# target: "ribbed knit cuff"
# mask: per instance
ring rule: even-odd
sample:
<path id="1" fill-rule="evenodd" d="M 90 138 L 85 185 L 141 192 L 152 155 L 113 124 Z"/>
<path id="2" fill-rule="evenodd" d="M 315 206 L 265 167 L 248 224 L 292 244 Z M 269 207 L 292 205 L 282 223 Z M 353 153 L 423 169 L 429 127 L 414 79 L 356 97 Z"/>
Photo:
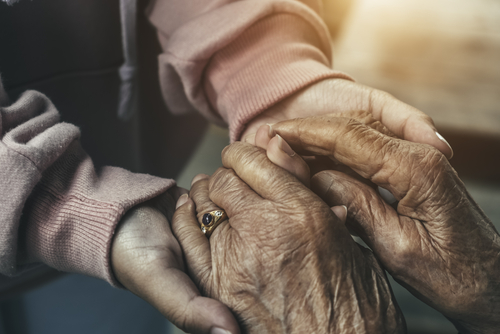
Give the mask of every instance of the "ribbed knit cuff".
<path id="1" fill-rule="evenodd" d="M 26 235 L 22 238 L 25 244 L 23 248 L 28 255 L 28 259 L 42 262 L 61 271 L 80 273 L 103 279 L 115 286 L 119 285 L 113 276 L 110 260 L 112 238 L 117 224 L 128 209 L 163 193 L 176 183 L 172 180 L 162 179 L 149 175 L 135 174 L 120 168 L 105 167 L 96 175 L 91 160 L 83 153 L 76 142 L 71 152 L 44 173 L 42 180 L 36 187 L 25 206 L 22 222 L 26 227 Z"/>
<path id="2" fill-rule="evenodd" d="M 238 140 L 247 122 L 271 106 L 305 87 L 319 81 L 329 78 L 340 78 L 352 80 L 349 75 L 330 69 L 330 61 L 322 50 L 322 41 L 316 29 L 298 15 L 282 13 L 266 17 L 257 22 L 243 33 L 234 41 L 216 53 L 212 58 L 207 68 L 204 83 L 205 91 L 212 105 L 229 124 L 231 141 Z"/>
<path id="3" fill-rule="evenodd" d="M 39 186 L 33 195 L 37 197 L 37 202 L 32 209 L 32 218 L 27 239 L 28 252 L 43 262 L 62 271 L 77 272 L 104 279 L 113 284 L 114 280 L 111 274 L 109 259 L 109 252 L 111 240 L 117 223 L 126 209 L 114 203 L 102 203 L 89 199 L 82 195 L 75 195 L 69 198 L 62 198 L 51 189 Z"/>

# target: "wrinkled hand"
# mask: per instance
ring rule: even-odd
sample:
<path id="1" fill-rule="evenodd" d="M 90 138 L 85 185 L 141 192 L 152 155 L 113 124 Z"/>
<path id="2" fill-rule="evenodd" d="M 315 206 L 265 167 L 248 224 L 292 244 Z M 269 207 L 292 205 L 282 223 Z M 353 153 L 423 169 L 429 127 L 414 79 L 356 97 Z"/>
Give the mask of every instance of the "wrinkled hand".
<path id="1" fill-rule="evenodd" d="M 294 177 L 268 160 L 264 151 L 254 146 L 238 142 L 226 148 L 221 155 L 225 168 L 220 169 L 210 178 L 198 178 L 191 188 L 190 199 L 183 198 L 180 202 L 186 202 L 175 212 L 172 228 L 183 249 L 190 274 L 204 295 L 217 299 L 229 306 L 239 320 L 244 332 L 253 333 L 405 333 L 404 320 L 392 296 L 387 278 L 371 252 L 355 243 L 343 224 L 332 212 L 328 206 Z M 209 240 L 199 229 L 202 214 L 223 207 L 230 217 L 215 229 Z"/>
<path id="2" fill-rule="evenodd" d="M 314 176 L 311 181 L 312 189 L 331 206 L 344 205 L 348 206 L 348 222 L 361 238 L 372 248 L 377 257 L 394 278 L 419 298 L 447 316 L 462 333 L 497 333 L 500 325 L 500 237 L 493 225 L 473 200 L 444 155 L 432 147 L 389 137 L 363 124 L 351 119 L 328 116 L 321 116 L 288 121 L 273 125 L 273 130 L 284 138 L 294 150 L 307 155 L 326 155 L 350 167 L 360 175 L 381 187 L 388 189 L 399 201 L 396 210 L 384 202 L 374 189 L 338 171 L 324 171 Z"/>
<path id="3" fill-rule="evenodd" d="M 187 332 L 194 333 L 224 334 L 223 328 L 234 334 L 239 333 L 238 325 L 228 308 L 218 301 L 200 296 L 199 291 L 185 272 L 185 266 L 181 249 L 178 242 L 171 232 L 169 221 L 172 217 L 179 188 L 156 199 L 129 210 L 118 226 L 112 245 L 112 267 L 116 278 L 124 287 L 150 303 L 175 325 Z"/>
<path id="4" fill-rule="evenodd" d="M 388 93 L 350 81 L 342 79 L 327 79 L 314 84 L 296 93 L 268 109 L 248 123 L 246 128 L 241 137 L 243 141 L 255 144 L 255 133 L 261 125 L 275 123 L 296 118 L 302 118 L 330 114 L 353 118 L 361 122 L 370 124 L 375 120 L 382 124 L 397 137 L 414 142 L 428 144 L 435 147 L 449 158 L 453 156 L 453 151 L 447 142 L 439 136 L 431 118 L 417 109 L 398 100 Z M 365 114 L 359 114 L 356 110 L 363 110 Z"/>

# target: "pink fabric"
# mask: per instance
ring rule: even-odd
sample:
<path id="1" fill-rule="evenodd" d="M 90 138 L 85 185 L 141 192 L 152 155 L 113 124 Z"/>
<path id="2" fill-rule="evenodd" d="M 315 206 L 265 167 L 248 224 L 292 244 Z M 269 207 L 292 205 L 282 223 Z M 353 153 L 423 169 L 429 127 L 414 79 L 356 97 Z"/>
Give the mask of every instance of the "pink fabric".
<path id="1" fill-rule="evenodd" d="M 136 205 L 163 193 L 174 184 L 173 180 L 163 179 L 143 174 L 135 174 L 117 167 L 104 167 L 97 174 L 90 158 L 84 153 L 77 141 L 66 150 L 64 160 L 59 160 L 46 171 L 46 175 L 35 188 L 24 209 L 26 213 L 21 222 L 26 224 L 26 250 L 32 260 L 44 263 L 62 271 L 81 273 L 104 279 L 116 285 L 110 265 L 111 242 L 117 223 L 127 210 Z"/>
<path id="2" fill-rule="evenodd" d="M 90 159 L 81 148 L 78 141 L 80 134 L 78 127 L 65 123 L 59 123 L 59 114 L 48 98 L 40 93 L 28 91 L 11 105 L 0 82 L 0 218 L 0 273 L 13 275 L 25 264 L 35 261 L 46 263 L 60 270 L 82 273 L 104 279 L 116 285 L 110 267 L 110 247 L 115 227 L 125 212 L 133 206 L 164 193 L 175 182 L 147 175 L 135 174 L 119 168 L 107 167 L 96 173 Z M 230 125 L 231 140 L 237 140 L 247 122 L 270 106 L 304 87 L 322 79 L 335 77 L 349 79 L 346 75 L 331 70 L 331 48 L 328 32 L 320 17 L 321 4 L 319 0 L 296 1 L 292 0 L 154 0 L 148 10 L 151 22 L 156 26 L 164 52 L 160 57 L 160 80 L 164 97 L 171 110 L 178 113 L 197 110 L 213 121 Z"/>
<path id="3" fill-rule="evenodd" d="M 34 91 L 26 91 L 15 103 L 9 103 L 0 81 L 0 164 L 2 168 L 0 175 L 0 273 L 14 276 L 24 265 L 35 262 L 43 262 L 59 270 L 82 273 L 103 279 L 117 286 L 110 265 L 110 247 L 116 224 L 129 208 L 163 193 L 174 184 L 173 180 L 161 179 L 150 175 L 136 174 L 114 167 L 105 167 L 97 174 L 91 160 L 82 149 L 78 141 L 80 134 L 79 129 L 71 124 L 59 123 L 59 114 L 48 98 L 42 94 Z"/>
<path id="4" fill-rule="evenodd" d="M 229 125 L 231 140 L 237 140 L 248 121 L 282 99 L 317 81 L 328 78 L 340 78 L 352 80 L 349 76 L 331 69 L 331 46 L 328 31 L 318 14 L 321 8 L 321 1 L 268 0 L 222 1 L 207 1 L 204 7 L 196 1 L 182 7 L 192 9 L 176 12 L 167 1 L 156 0 L 152 3 L 148 11 L 151 22 L 157 27 L 164 52 L 160 57 L 160 80 L 165 101 L 174 114 L 197 110 L 213 121 Z M 174 14 L 186 18 L 185 23 Z"/>

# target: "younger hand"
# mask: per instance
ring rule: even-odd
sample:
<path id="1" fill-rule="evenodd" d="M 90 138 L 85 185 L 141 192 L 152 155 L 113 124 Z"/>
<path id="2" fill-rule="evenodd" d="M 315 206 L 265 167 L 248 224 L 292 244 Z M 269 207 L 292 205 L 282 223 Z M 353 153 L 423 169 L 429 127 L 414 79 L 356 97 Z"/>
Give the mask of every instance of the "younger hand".
<path id="1" fill-rule="evenodd" d="M 330 114 L 345 117 L 353 118 L 364 124 L 370 125 L 375 121 L 387 128 L 396 137 L 413 142 L 427 144 L 436 148 L 450 160 L 453 155 L 453 151 L 449 145 L 438 133 L 431 118 L 421 111 L 400 101 L 388 93 L 344 79 L 326 79 L 305 88 L 271 107 L 256 117 L 248 123 L 246 129 L 241 136 L 242 140 L 254 144 L 256 132 L 260 126 L 293 119 Z M 358 111 L 363 111 L 360 115 Z"/>
<path id="2" fill-rule="evenodd" d="M 182 252 L 178 242 L 172 233 L 169 222 L 173 214 L 176 200 L 180 193 L 178 188 L 157 198 L 132 209 L 123 218 L 118 227 L 112 245 L 112 261 L 113 271 L 118 281 L 127 289 L 147 301 L 155 307 L 169 320 L 176 326 L 189 333 L 209 334 L 239 334 L 239 329 L 236 321 L 227 307 L 218 301 L 201 296 L 198 289 L 187 274 Z"/>

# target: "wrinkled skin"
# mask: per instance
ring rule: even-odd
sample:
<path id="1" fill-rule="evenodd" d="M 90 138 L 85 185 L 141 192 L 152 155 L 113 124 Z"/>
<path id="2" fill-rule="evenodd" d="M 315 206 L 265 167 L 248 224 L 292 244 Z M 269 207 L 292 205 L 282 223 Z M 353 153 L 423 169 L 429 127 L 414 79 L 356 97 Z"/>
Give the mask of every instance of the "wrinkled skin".
<path id="1" fill-rule="evenodd" d="M 111 260 L 112 268 L 116 278 L 124 287 L 150 303 L 175 325 L 187 332 L 197 334 L 208 333 L 217 328 L 224 329 L 236 334 L 240 332 L 236 320 L 227 307 L 218 301 L 201 296 L 199 291 L 187 274 L 180 245 L 172 233 L 169 222 L 174 212 L 176 199 L 183 190 L 179 188 L 174 188 L 163 195 L 129 210 L 119 223 L 113 241 L 111 252 Z"/>
<path id="2" fill-rule="evenodd" d="M 187 332 L 198 333 L 206 333 L 216 328 L 226 329 L 234 334 L 239 332 L 234 318 L 223 304 L 201 297 L 194 283 L 184 274 L 185 266 L 177 240 L 172 236 L 167 217 L 156 204 L 146 203 L 130 210 L 120 223 L 113 241 L 111 265 L 117 279 L 124 286 L 142 298 L 146 299 L 176 325 Z M 417 109 L 405 104 L 384 92 L 342 79 L 327 79 L 311 85 L 267 109 L 248 123 L 244 135 L 251 138 L 259 125 L 294 118 L 335 112 L 339 114 L 356 110 L 366 110 L 373 118 L 382 123 L 392 132 L 402 138 L 413 141 L 427 143 L 436 147 L 448 156 L 452 155 L 451 149 L 434 135 L 435 128 L 430 118 Z M 324 169 L 324 163 L 330 166 L 330 161 L 317 159 L 311 170 Z M 176 200 L 176 196 L 172 194 L 171 202 Z M 173 209 L 173 202 L 168 206 Z M 308 177 L 304 182 L 310 182 Z"/>
<path id="3" fill-rule="evenodd" d="M 497 333 L 500 325 L 500 237 L 493 225 L 473 200 L 444 155 L 430 146 L 408 142 L 387 136 L 355 120 L 334 116 L 322 116 L 287 121 L 273 125 L 272 129 L 286 140 L 294 150 L 302 154 L 328 156 L 351 168 L 361 176 L 390 191 L 399 201 L 395 210 L 380 198 L 374 189 L 338 171 L 324 171 L 317 174 L 311 180 L 312 189 L 331 206 L 346 205 L 348 209 L 348 222 L 356 232 L 373 250 L 376 256 L 396 280 L 406 287 L 416 296 L 448 317 L 462 333 Z"/>
<path id="4" fill-rule="evenodd" d="M 230 308 L 239 320 L 244 333 L 405 333 L 404 320 L 392 296 L 388 281 L 372 253 L 354 242 L 346 228 L 325 203 L 289 173 L 269 161 L 264 150 L 251 145 L 238 142 L 226 148 L 221 155 L 225 168 L 220 169 L 210 178 L 199 178 L 193 185 L 187 202 L 179 207 L 174 216 L 172 228 L 183 249 L 190 274 L 204 295 L 220 300 Z M 200 230 L 199 222 L 203 214 L 218 208 L 225 208 L 229 218 L 215 229 L 209 241 Z"/>
<path id="5" fill-rule="evenodd" d="M 427 144 L 435 147 L 449 158 L 454 154 L 451 147 L 436 135 L 436 129 L 431 118 L 421 111 L 397 99 L 388 93 L 344 79 L 326 79 L 309 86 L 272 106 L 250 121 L 242 135 L 242 140 L 253 144 L 255 140 L 255 135 L 260 126 L 267 124 L 272 124 L 291 119 L 332 114 L 338 115 L 342 114 L 357 119 L 357 115 L 353 115 L 353 111 L 360 110 L 365 111 L 362 122 L 366 119 L 367 114 L 372 119 L 382 124 L 392 133 L 398 137 L 409 141 Z"/>
<path id="6" fill-rule="evenodd" d="M 332 157 L 318 156 L 296 156 L 294 152 L 285 141 L 279 140 L 277 137 L 272 124 L 266 124 L 259 128 L 250 143 L 266 150 L 268 158 L 277 165 L 289 171 L 301 181 L 305 186 L 310 186 L 310 176 L 324 170 L 337 170 L 347 174 L 373 186 L 368 180 L 364 179 L 347 166 L 340 163 Z M 388 128 L 374 118 L 371 112 L 363 110 L 329 114 L 330 117 L 338 117 L 351 118 L 385 135 L 392 137 L 396 137 Z M 287 146 L 285 154 L 292 155 L 288 158 L 279 152 L 284 150 L 278 150 L 282 146 Z M 281 143 L 274 143 L 277 139 Z"/>

